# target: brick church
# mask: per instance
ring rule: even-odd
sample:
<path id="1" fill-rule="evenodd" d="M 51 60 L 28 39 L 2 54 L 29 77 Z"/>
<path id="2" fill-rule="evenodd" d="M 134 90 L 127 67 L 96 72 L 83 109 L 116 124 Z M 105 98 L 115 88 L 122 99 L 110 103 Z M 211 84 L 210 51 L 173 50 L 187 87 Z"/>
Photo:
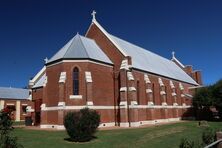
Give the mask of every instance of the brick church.
<path id="1" fill-rule="evenodd" d="M 147 124 L 153 124 L 163 122 L 177 121 L 181 119 L 193 117 L 192 106 L 192 98 L 196 88 L 201 87 L 202 83 L 200 71 L 193 71 L 191 66 L 185 66 L 176 58 L 174 52 L 171 61 L 167 59 L 138 46 L 117 37 L 107 32 L 98 22 L 95 17 L 95 11 L 92 12 L 92 21 L 84 37 L 77 34 L 56 53 L 50 59 L 46 59 L 43 67 L 29 83 L 32 90 L 32 98 L 34 102 L 34 114 L 35 124 L 40 124 L 40 128 L 50 128 L 63 129 L 63 119 L 66 113 L 70 111 L 76 111 L 86 107 L 96 110 L 101 116 L 101 123 L 100 127 L 114 126 L 129 127 L 135 127 Z"/>

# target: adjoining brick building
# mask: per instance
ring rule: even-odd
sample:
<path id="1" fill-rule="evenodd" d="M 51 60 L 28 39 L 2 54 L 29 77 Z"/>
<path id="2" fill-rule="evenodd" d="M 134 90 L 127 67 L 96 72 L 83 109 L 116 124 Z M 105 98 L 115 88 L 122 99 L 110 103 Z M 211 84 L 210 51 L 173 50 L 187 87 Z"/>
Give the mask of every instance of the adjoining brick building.
<path id="1" fill-rule="evenodd" d="M 27 89 L 16 88 L 6 87 L 0 87 L 0 110 L 7 108 L 12 111 L 12 113 L 11 118 L 16 121 L 23 121 L 27 115 L 29 115 L 34 112 L 33 107 L 32 108 L 33 102 L 32 103 L 31 98 L 30 91 Z"/>
<path id="2" fill-rule="evenodd" d="M 137 126 L 162 122 L 176 121 L 182 118 L 193 117 L 191 103 L 194 90 L 202 85 L 201 72 L 192 70 L 192 66 L 185 66 L 173 55 L 172 61 L 167 59 L 135 45 L 112 35 L 105 30 L 97 21 L 95 17 L 95 12 L 92 12 L 93 17 L 92 22 L 85 36 L 76 35 L 50 59 L 46 61 L 45 65 L 42 69 L 30 82 L 30 86 L 32 89 L 32 98 L 35 103 L 35 114 L 36 124 L 40 124 L 40 128 L 55 128 L 60 129 L 64 128 L 63 123 L 63 118 L 68 111 L 76 111 L 82 108 L 86 107 L 97 110 L 101 117 L 101 126 L 124 126 L 122 127 Z"/>

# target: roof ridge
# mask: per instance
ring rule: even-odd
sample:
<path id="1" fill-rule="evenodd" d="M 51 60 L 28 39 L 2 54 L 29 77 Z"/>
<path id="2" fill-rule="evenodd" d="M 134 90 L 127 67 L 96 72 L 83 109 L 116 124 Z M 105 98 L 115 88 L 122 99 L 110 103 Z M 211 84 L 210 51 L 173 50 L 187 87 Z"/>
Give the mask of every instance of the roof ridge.
<path id="1" fill-rule="evenodd" d="M 83 37 L 79 36 L 81 44 L 82 44 L 85 50 L 88 57 L 90 58 L 90 57 L 86 48 L 82 40 L 82 38 Z"/>
<path id="2" fill-rule="evenodd" d="M 79 34 L 78 33 L 70 40 L 72 40 L 71 43 L 67 48 L 67 49 L 62 57 L 65 57 L 68 51 L 71 46 L 72 44 L 73 46 L 73 42 L 74 40 Z"/>
<path id="3" fill-rule="evenodd" d="M 88 38 L 78 34 L 77 35 L 73 37 L 70 41 L 53 56 L 55 58 L 51 58 L 47 64 L 51 64 L 51 63 L 61 59 L 74 59 L 85 58 L 89 59 L 92 58 L 99 61 L 111 64 L 113 64 L 109 58 L 107 56 L 97 44 L 93 39 Z"/>
<path id="4" fill-rule="evenodd" d="M 174 57 L 170 60 L 172 61 L 174 60 L 183 68 L 185 68 L 185 65 L 180 62 L 176 57 Z"/>

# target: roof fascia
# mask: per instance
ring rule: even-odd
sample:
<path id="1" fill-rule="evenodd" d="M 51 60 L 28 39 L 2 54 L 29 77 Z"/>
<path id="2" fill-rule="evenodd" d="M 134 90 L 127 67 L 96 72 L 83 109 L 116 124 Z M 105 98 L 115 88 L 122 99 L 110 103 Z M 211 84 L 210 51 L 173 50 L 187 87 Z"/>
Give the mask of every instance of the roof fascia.
<path id="1" fill-rule="evenodd" d="M 35 76 L 32 80 L 29 81 L 35 84 L 44 73 L 46 69 L 46 66 L 44 66 Z"/>

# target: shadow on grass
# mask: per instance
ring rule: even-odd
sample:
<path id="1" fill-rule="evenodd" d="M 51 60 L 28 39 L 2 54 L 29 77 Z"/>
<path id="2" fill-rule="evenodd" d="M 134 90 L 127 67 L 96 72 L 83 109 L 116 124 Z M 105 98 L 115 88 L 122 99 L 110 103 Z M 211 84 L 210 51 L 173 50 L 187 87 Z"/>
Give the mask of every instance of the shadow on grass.
<path id="1" fill-rule="evenodd" d="M 77 141 L 73 139 L 69 138 L 64 138 L 65 141 L 69 143 L 83 144 L 91 143 L 97 141 L 98 138 L 95 136 L 92 137 L 92 138 L 86 141 Z"/>

